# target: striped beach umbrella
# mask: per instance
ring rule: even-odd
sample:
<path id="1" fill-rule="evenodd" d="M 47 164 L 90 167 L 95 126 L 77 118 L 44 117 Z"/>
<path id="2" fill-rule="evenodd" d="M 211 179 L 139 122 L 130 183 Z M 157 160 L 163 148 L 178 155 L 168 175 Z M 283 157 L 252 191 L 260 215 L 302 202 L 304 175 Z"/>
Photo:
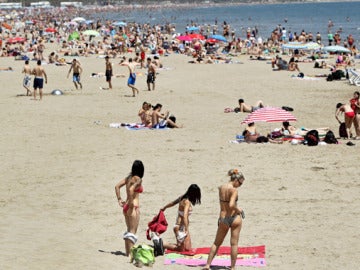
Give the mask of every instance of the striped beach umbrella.
<path id="1" fill-rule="evenodd" d="M 241 123 L 242 124 L 246 124 L 254 122 L 277 122 L 292 121 L 296 121 L 296 117 L 289 112 L 281 108 L 275 107 L 265 107 L 256 110 L 248 115 Z"/>

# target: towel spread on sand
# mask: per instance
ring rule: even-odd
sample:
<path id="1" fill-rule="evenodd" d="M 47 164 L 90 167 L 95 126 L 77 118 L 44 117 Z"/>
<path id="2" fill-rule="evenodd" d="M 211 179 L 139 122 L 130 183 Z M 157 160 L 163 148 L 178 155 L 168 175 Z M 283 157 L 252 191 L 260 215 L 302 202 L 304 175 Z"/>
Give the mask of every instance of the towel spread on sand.
<path id="1" fill-rule="evenodd" d="M 140 123 L 111 123 L 110 122 L 109 127 L 114 128 L 125 128 L 129 130 L 164 130 L 169 129 L 168 127 L 154 128 L 147 127 Z"/>
<path id="2" fill-rule="evenodd" d="M 201 266 L 205 265 L 207 260 L 210 249 L 208 246 L 203 248 L 197 248 L 190 251 L 184 252 L 177 252 L 169 250 L 166 251 L 164 263 L 166 265 L 175 264 L 191 266 Z M 236 262 L 236 265 L 241 266 L 245 266 L 262 267 L 266 266 L 265 255 L 265 246 L 241 247 L 238 248 L 238 254 Z M 217 255 L 213 258 L 212 266 L 230 266 L 230 247 L 220 247 Z"/>

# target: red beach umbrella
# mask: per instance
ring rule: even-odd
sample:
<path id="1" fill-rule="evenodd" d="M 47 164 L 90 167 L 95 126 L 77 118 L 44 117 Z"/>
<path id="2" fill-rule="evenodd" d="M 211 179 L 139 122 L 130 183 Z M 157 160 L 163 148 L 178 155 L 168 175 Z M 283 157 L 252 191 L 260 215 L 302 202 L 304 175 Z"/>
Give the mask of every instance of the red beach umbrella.
<path id="1" fill-rule="evenodd" d="M 209 38 L 205 41 L 208 43 L 215 43 L 219 41 L 217 39 Z"/>
<path id="2" fill-rule="evenodd" d="M 58 31 L 56 29 L 52 28 L 47 28 L 46 27 L 45 32 L 51 33 L 55 33 Z"/>
<path id="3" fill-rule="evenodd" d="M 18 43 L 22 43 L 26 41 L 26 38 L 22 37 L 15 37 L 7 39 L 7 41 L 5 42 L 12 44 Z"/>
<path id="4" fill-rule="evenodd" d="M 290 113 L 290 112 L 277 107 L 265 107 L 256 110 L 248 115 L 241 123 L 242 124 L 246 124 L 254 122 L 277 122 L 292 121 L 296 121 L 296 117 Z"/>
<path id="5" fill-rule="evenodd" d="M 190 41 L 193 39 L 187 35 L 184 36 L 180 36 L 176 37 L 178 40 L 183 41 Z"/>
<path id="6" fill-rule="evenodd" d="M 196 39 L 203 40 L 206 38 L 202 35 L 197 33 L 195 33 L 187 35 L 192 39 Z"/>

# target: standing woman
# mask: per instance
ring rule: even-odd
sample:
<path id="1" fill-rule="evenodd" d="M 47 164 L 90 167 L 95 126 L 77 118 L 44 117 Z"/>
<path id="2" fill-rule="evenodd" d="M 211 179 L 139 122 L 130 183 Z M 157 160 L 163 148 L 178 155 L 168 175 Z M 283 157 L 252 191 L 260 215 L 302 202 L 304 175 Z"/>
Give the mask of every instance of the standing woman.
<path id="1" fill-rule="evenodd" d="M 238 207 L 237 208 L 238 192 L 237 188 L 241 186 L 244 181 L 244 175 L 236 169 L 232 169 L 227 173 L 230 177 L 230 181 L 224 184 L 219 187 L 219 193 L 220 213 L 218 221 L 218 227 L 214 243 L 211 247 L 206 266 L 202 269 L 209 269 L 212 261 L 229 230 L 231 231 L 231 236 L 230 240 L 231 248 L 231 269 L 234 270 L 237 256 L 238 244 L 240 232 L 242 225 L 242 219 L 244 218 L 244 214 L 243 210 Z"/>
<path id="2" fill-rule="evenodd" d="M 135 160 L 132 166 L 131 173 L 124 179 L 119 182 L 115 187 L 115 191 L 120 207 L 122 207 L 125 218 L 127 229 L 123 236 L 125 243 L 126 255 L 129 256 L 131 247 L 137 242 L 137 238 L 136 234 L 139 223 L 140 218 L 139 203 L 139 194 L 143 192 L 142 182 L 142 178 L 144 174 L 144 167 L 142 161 L 138 160 Z M 122 200 L 120 190 L 124 185 L 126 189 L 126 201 Z"/>
<path id="3" fill-rule="evenodd" d="M 353 95 L 353 97 L 350 101 L 350 105 L 351 107 L 354 111 L 355 115 L 353 120 L 356 133 L 356 135 L 355 139 L 360 139 L 360 99 L 360 95 L 359 91 L 355 91 Z"/>
<path id="4" fill-rule="evenodd" d="M 172 244 L 164 243 L 164 248 L 173 250 L 182 251 L 186 251 L 191 250 L 191 240 L 189 230 L 189 217 L 192 212 L 192 206 L 195 206 L 197 204 L 201 204 L 201 191 L 198 185 L 192 183 L 189 187 L 185 194 L 179 197 L 174 201 L 169 203 L 160 210 L 164 211 L 168 208 L 174 206 L 178 204 L 178 213 L 175 224 L 173 228 L 175 235 L 177 241 L 176 244 Z"/>

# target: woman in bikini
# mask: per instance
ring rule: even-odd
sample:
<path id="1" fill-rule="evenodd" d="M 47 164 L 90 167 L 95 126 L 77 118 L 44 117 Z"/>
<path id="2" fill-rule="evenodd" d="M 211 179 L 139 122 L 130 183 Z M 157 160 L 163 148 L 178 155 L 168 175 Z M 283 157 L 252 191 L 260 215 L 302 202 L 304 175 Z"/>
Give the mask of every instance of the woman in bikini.
<path id="1" fill-rule="evenodd" d="M 189 230 L 189 217 L 192 212 L 192 207 L 197 204 L 201 204 L 201 191 L 198 185 L 192 183 L 189 187 L 185 194 L 179 197 L 174 201 L 169 203 L 160 210 L 164 211 L 168 208 L 174 206 L 178 204 L 178 213 L 175 224 L 173 228 L 175 235 L 177 241 L 176 244 L 165 243 L 163 244 L 164 248 L 179 251 L 186 251 L 191 250 L 191 240 Z"/>
<path id="2" fill-rule="evenodd" d="M 244 211 L 237 206 L 238 192 L 237 188 L 241 186 L 245 180 L 243 174 L 236 169 L 232 169 L 227 173 L 230 177 L 230 181 L 227 183 L 220 186 L 219 189 L 220 215 L 218 221 L 218 227 L 214 243 L 211 247 L 206 266 L 202 270 L 210 269 L 211 263 L 219 248 L 227 234 L 230 229 L 231 232 L 230 244 L 231 246 L 231 269 L 234 270 L 237 256 L 238 244 L 240 232 L 242 225 L 242 220 L 244 217 Z"/>
<path id="3" fill-rule="evenodd" d="M 336 106 L 335 118 L 336 118 L 340 125 L 341 123 L 341 122 L 338 117 L 340 113 L 344 113 L 344 117 L 346 129 L 348 137 L 346 138 L 350 139 L 351 135 L 351 129 L 353 121 L 355 116 L 355 112 L 354 111 L 349 104 L 345 104 L 339 103 Z"/>
<path id="4" fill-rule="evenodd" d="M 132 166 L 131 173 L 125 178 L 120 181 L 115 187 L 115 191 L 119 205 L 123 210 L 124 215 L 127 228 L 127 231 L 124 233 L 123 238 L 125 241 L 125 245 L 126 255 L 129 256 L 131 248 L 137 242 L 137 238 L 136 234 L 139 223 L 140 218 L 139 205 L 139 194 L 143 192 L 142 182 L 142 178 L 144 174 L 144 167 L 142 161 L 138 160 L 135 160 Z M 126 201 L 122 200 L 120 190 L 124 185 L 126 188 Z"/>

